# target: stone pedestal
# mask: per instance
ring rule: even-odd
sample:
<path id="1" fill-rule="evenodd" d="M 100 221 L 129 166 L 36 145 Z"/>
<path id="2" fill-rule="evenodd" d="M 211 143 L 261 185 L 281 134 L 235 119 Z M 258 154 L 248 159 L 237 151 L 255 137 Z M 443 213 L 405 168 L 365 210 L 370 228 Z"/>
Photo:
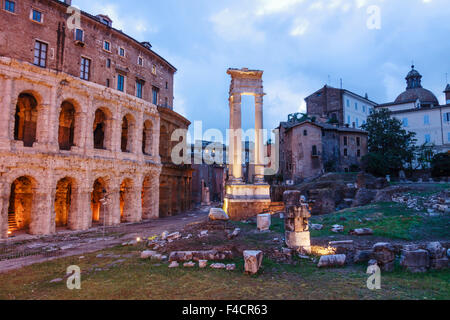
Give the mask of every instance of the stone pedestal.
<path id="1" fill-rule="evenodd" d="M 269 210 L 271 202 L 270 195 L 270 185 L 263 184 L 259 185 L 233 184 L 228 184 L 226 187 L 226 195 L 224 201 L 224 211 L 227 213 L 231 220 L 237 221 L 254 217 Z"/>
<path id="2" fill-rule="evenodd" d="M 266 231 L 270 230 L 271 222 L 271 214 L 259 214 L 257 217 L 257 227 L 259 231 Z"/>
<path id="3" fill-rule="evenodd" d="M 301 250 L 306 253 L 311 253 L 311 244 L 308 220 L 311 216 L 308 206 L 301 197 L 299 191 L 286 191 L 283 196 L 285 204 L 285 232 L 286 244 L 290 249 Z"/>

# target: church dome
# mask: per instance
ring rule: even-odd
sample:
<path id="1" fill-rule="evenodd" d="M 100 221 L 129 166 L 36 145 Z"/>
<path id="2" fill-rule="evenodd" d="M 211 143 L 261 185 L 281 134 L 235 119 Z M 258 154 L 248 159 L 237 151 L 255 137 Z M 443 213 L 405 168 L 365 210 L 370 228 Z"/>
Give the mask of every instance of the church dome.
<path id="1" fill-rule="evenodd" d="M 414 69 L 414 64 L 411 71 L 408 74 L 406 78 L 407 83 L 407 87 L 406 91 L 399 95 L 395 101 L 395 103 L 405 103 L 420 100 L 421 104 L 439 105 L 439 102 L 437 98 L 432 92 L 428 90 L 423 88 L 421 84 L 422 75 L 418 71 Z"/>

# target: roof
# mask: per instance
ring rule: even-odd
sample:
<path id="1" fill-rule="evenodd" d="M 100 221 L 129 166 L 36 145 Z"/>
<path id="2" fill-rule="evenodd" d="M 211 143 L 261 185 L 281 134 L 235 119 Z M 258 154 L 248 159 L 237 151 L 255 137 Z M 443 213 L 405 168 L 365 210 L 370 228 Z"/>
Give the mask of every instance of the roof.
<path id="1" fill-rule="evenodd" d="M 342 93 L 346 93 L 355 96 L 372 104 L 377 105 L 379 104 L 369 99 L 351 91 L 346 89 L 340 89 L 327 85 L 324 86 L 324 87 L 318 90 L 312 94 L 305 98 L 305 100 L 306 100 L 315 95 L 324 89 L 327 88 L 340 91 Z"/>
<path id="2" fill-rule="evenodd" d="M 408 102 L 420 100 L 421 103 L 430 103 L 434 105 L 439 105 L 439 102 L 436 96 L 430 91 L 426 89 L 419 87 L 415 87 L 417 88 L 407 89 L 406 91 L 399 95 L 395 101 L 395 103 L 406 103 Z"/>
<path id="3" fill-rule="evenodd" d="M 175 72 L 178 70 L 174 67 L 174 66 L 161 56 L 144 44 L 145 42 L 140 42 L 122 31 L 106 25 L 100 21 L 98 17 L 91 14 L 82 10 L 80 10 L 81 14 L 97 22 L 101 25 L 112 30 L 129 39 L 134 42 L 142 48 L 148 51 L 157 57 L 161 60 L 166 64 Z M 65 3 L 58 0 L 52 0 L 53 2 L 66 7 L 69 7 L 70 5 Z"/>
<path id="4" fill-rule="evenodd" d="M 445 91 L 444 90 L 445 93 L 450 92 L 450 84 L 447 84 Z"/>

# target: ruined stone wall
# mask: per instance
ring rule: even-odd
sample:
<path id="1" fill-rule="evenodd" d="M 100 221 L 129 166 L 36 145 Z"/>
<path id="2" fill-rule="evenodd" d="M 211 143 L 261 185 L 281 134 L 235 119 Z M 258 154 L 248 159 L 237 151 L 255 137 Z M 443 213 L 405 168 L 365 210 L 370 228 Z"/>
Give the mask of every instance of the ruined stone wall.
<path id="1" fill-rule="evenodd" d="M 334 113 L 336 115 L 336 119 L 339 121 L 340 125 L 344 125 L 344 114 L 342 100 L 342 93 L 340 89 L 325 86 L 324 88 L 312 95 L 305 99 L 307 106 L 307 112 L 309 116 L 323 117 L 329 119 L 331 119 Z"/>
<path id="2" fill-rule="evenodd" d="M 7 238 L 9 220 L 14 219 L 18 229 L 26 227 L 31 234 L 44 235 L 55 233 L 57 223 L 73 230 L 87 230 L 96 222 L 113 225 L 123 222 L 135 222 L 158 217 L 159 197 L 159 178 L 161 170 L 161 162 L 158 154 L 160 119 L 156 106 L 143 100 L 63 73 L 41 68 L 6 57 L 0 57 L 0 156 L 0 238 Z M 36 138 L 30 147 L 24 146 L 24 141 L 15 139 L 18 97 L 24 93 L 34 96 L 37 104 Z M 75 109 L 73 146 L 68 150 L 62 150 L 58 140 L 60 129 L 66 122 L 60 123 L 61 108 L 68 101 Z M 94 149 L 94 130 L 95 114 L 98 109 L 104 111 L 104 149 Z M 129 130 L 130 152 L 121 152 L 122 121 L 126 115 L 135 120 Z M 142 148 L 144 123 L 151 123 L 152 135 L 151 155 L 144 155 Z M 63 179 L 70 181 L 70 199 L 64 200 L 61 195 L 69 191 L 56 188 Z M 22 176 L 29 186 L 18 191 L 11 186 Z M 95 222 L 93 210 L 99 208 L 100 220 Z M 99 184 L 101 196 L 93 191 L 96 180 Z M 24 218 L 14 218 L 14 212 L 25 212 Z M 105 198 L 107 203 L 100 203 L 94 198 Z M 61 219 L 61 212 L 67 212 L 67 219 Z M 12 189 L 16 199 L 11 201 Z M 125 188 L 120 189 L 125 180 Z M 121 198 L 126 200 L 121 206 Z M 71 207 L 63 207 L 69 203 Z"/>
<path id="3" fill-rule="evenodd" d="M 180 142 L 175 141 L 171 141 L 173 132 L 178 129 L 188 129 L 190 122 L 179 114 L 167 108 L 161 107 L 157 107 L 161 117 L 160 124 L 160 144 L 159 153 L 163 166 L 160 178 L 160 199 L 159 216 L 162 217 L 172 216 L 188 210 L 192 209 L 193 205 L 192 196 L 192 168 L 190 164 L 175 165 L 172 160 L 171 156 L 173 147 Z"/>
<path id="4" fill-rule="evenodd" d="M 340 152 L 339 171 L 346 171 L 346 169 L 350 169 L 351 165 L 356 165 L 361 166 L 361 162 L 363 157 L 368 154 L 368 136 L 366 133 L 356 132 L 351 132 L 340 131 L 339 134 L 340 148 Z M 344 137 L 348 138 L 347 139 L 347 145 L 344 144 Z M 358 138 L 360 142 L 358 146 Z"/>
<path id="5" fill-rule="evenodd" d="M 89 81 L 105 86 L 109 80 L 111 88 L 117 88 L 117 73 L 125 75 L 125 92 L 136 97 L 136 79 L 144 81 L 143 92 L 143 99 L 152 103 L 152 87 L 159 88 L 158 105 L 165 105 L 166 101 L 169 106 L 173 108 L 173 77 L 176 69 L 157 54 L 123 33 L 102 23 L 89 14 L 83 13 L 81 17 L 81 28 L 85 34 L 82 44 L 75 41 L 75 30 L 70 30 L 67 25 L 67 21 L 70 16 L 67 12 L 67 5 L 59 1 L 49 0 L 23 0 L 15 2 L 15 14 L 2 9 L 4 2 L 1 1 L 2 8 L 0 12 L 0 56 L 8 56 L 23 61 L 34 63 L 34 51 L 36 40 L 48 44 L 47 62 L 46 67 L 54 70 L 58 70 L 76 77 L 80 77 L 81 57 L 90 59 L 91 67 Z M 42 24 L 30 19 L 31 9 L 37 9 L 43 14 Z M 119 47 L 125 48 L 125 57 L 119 56 Z M 108 41 L 110 45 L 110 51 L 104 50 L 104 41 Z M 137 63 L 140 56 L 143 60 L 142 66 Z M 110 65 L 106 64 L 110 59 Z"/>

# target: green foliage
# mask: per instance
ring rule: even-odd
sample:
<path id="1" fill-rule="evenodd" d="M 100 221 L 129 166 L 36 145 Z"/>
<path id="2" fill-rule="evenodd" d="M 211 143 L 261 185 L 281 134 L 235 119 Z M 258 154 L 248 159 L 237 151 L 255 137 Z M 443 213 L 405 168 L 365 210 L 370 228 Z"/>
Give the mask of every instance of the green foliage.
<path id="1" fill-rule="evenodd" d="M 430 169 L 431 164 L 434 156 L 434 150 L 435 146 L 432 144 L 424 143 L 423 145 L 416 147 L 415 154 L 417 165 L 416 169 L 419 168 L 426 169 Z"/>
<path id="2" fill-rule="evenodd" d="M 414 132 L 408 132 L 402 128 L 402 123 L 397 119 L 391 117 L 391 112 L 386 109 L 381 109 L 373 112 L 368 118 L 367 123 L 361 127 L 369 133 L 368 142 L 369 155 L 364 158 L 367 171 L 376 175 L 384 175 L 389 173 L 393 174 L 403 169 L 406 164 L 411 164 L 414 159 L 415 143 L 416 141 Z"/>
<path id="3" fill-rule="evenodd" d="M 441 153 L 434 156 L 431 163 L 432 171 L 432 175 L 435 177 L 449 177 L 450 175 L 450 153 Z"/>

